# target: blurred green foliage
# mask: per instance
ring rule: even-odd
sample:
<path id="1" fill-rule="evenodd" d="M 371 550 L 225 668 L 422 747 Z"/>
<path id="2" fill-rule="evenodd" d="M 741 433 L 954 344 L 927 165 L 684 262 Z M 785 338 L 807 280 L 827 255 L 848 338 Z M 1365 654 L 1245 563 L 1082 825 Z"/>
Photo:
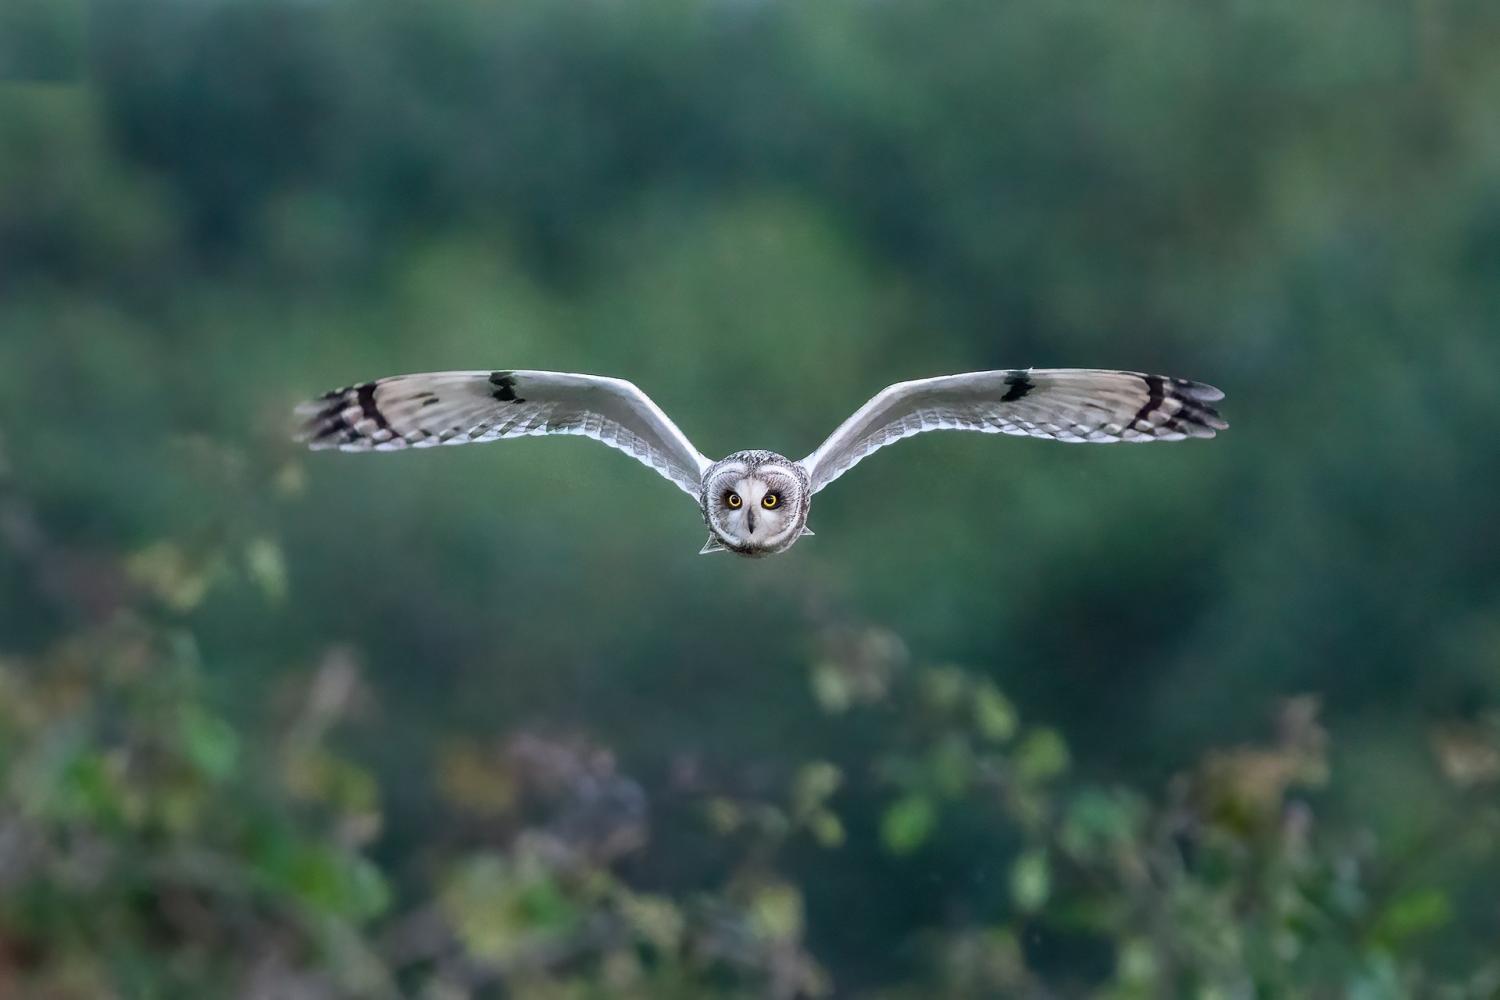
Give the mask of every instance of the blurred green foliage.
<path id="1" fill-rule="evenodd" d="M 837 886 L 849 905 L 879 905 L 881 876 L 900 882 L 925 861 L 946 882 L 944 913 L 912 907 L 900 975 L 871 976 L 869 959 L 847 971 L 875 997 L 1099 996 L 1490 997 L 1500 986 L 1500 962 L 1488 947 L 1461 948 L 1451 963 L 1425 944 L 1455 919 L 1449 891 L 1428 869 L 1445 856 L 1488 871 L 1500 860 L 1500 725 L 1449 736 L 1442 752 L 1454 783 L 1469 789 L 1467 825 L 1430 824 L 1422 857 L 1390 857 L 1366 831 L 1322 824 L 1315 805 L 1330 772 L 1314 698 L 1289 700 L 1271 741 L 1212 753 L 1159 794 L 1070 779 L 1067 744 L 1054 729 L 1024 726 L 993 682 L 957 668 L 920 666 L 880 629 L 838 627 L 823 635 L 826 650 L 885 650 L 884 685 L 855 709 L 824 704 L 835 730 L 877 714 L 887 740 L 871 754 L 846 748 L 839 761 L 811 759 L 747 788 L 733 774 L 682 761 L 655 796 L 619 769 L 613 752 L 581 736 L 520 730 L 482 742 L 449 739 L 426 783 L 439 793 L 426 844 L 382 869 L 373 854 L 385 813 L 373 774 L 337 748 L 340 728 L 369 726 L 371 691 L 347 652 L 332 649 L 306 682 L 282 696 L 264 740 L 249 742 L 205 701 L 197 647 L 186 633 L 121 608 L 109 624 L 84 630 L 38 656 L 0 666 L 0 756 L 5 797 L 0 819 L 0 985 L 9 996 L 461 997 L 496 994 L 530 997 L 829 996 L 836 980 L 809 949 L 808 888 Z M 869 672 L 870 659 L 829 654 L 810 676 L 810 691 Z M 686 847 L 695 875 L 675 871 Z"/>
<path id="2" fill-rule="evenodd" d="M 1492 420 L 1500 349 L 1500 8 L 1473 0 L 865 3 L 241 0 L 6 5 L 0 33 L 0 994 L 44 997 L 695 996 L 1491 997 L 1499 991 L 1500 459 Z M 643 386 L 709 454 L 766 446 L 797 457 L 883 384 L 937 372 L 1032 365 L 1156 370 L 1222 385 L 1233 430 L 1206 446 L 1078 449 L 965 435 L 924 435 L 869 460 L 817 500 L 813 539 L 766 563 L 698 558 L 702 524 L 675 488 L 586 441 L 541 441 L 387 456 L 299 456 L 286 439 L 290 404 L 331 386 L 399 371 L 523 366 L 622 374 Z"/>

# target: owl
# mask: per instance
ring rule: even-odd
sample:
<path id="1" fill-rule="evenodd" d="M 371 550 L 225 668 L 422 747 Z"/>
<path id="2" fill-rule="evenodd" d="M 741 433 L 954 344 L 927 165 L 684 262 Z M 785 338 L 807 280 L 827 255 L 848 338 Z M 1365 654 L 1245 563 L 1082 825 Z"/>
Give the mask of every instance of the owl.
<path id="1" fill-rule="evenodd" d="M 631 382 L 611 377 L 543 371 L 471 371 L 400 375 L 335 390 L 299 407 L 302 439 L 314 449 L 385 451 L 482 442 L 537 435 L 582 435 L 624 452 L 670 480 L 695 500 L 710 535 L 701 553 L 728 552 L 748 558 L 781 554 L 810 532 L 807 524 L 812 498 L 860 461 L 886 445 L 925 431 L 958 430 L 1026 436 L 1076 443 L 1142 442 L 1210 438 L 1228 426 L 1213 406 L 1224 394 L 1210 385 L 1182 379 L 1120 371 L 1081 369 L 1029 369 L 974 372 L 897 383 L 883 390 L 842 423 L 814 452 L 797 461 L 765 450 L 738 451 L 714 462 L 698 451 L 658 406 Z"/>

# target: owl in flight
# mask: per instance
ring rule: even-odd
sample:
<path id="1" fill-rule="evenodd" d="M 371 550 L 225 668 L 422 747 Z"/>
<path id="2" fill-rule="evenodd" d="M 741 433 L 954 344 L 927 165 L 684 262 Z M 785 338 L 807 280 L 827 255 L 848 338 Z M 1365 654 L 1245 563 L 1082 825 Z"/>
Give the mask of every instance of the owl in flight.
<path id="1" fill-rule="evenodd" d="M 1228 426 L 1212 404 L 1224 397 L 1218 388 L 1193 381 L 1119 371 L 1079 369 L 1033 369 L 973 372 L 898 383 L 885 389 L 848 418 L 811 454 L 797 462 L 770 451 L 740 451 L 714 462 L 698 451 L 658 406 L 631 382 L 609 377 L 541 371 L 471 371 L 400 375 L 336 390 L 299 407 L 303 439 L 314 449 L 381 451 L 472 443 L 546 434 L 583 435 L 624 452 L 659 472 L 695 499 L 710 533 L 702 553 L 725 551 L 752 558 L 785 552 L 804 534 L 812 497 L 869 454 L 893 442 L 929 430 L 958 430 L 1028 436 L 1082 444 L 1210 438 Z"/>

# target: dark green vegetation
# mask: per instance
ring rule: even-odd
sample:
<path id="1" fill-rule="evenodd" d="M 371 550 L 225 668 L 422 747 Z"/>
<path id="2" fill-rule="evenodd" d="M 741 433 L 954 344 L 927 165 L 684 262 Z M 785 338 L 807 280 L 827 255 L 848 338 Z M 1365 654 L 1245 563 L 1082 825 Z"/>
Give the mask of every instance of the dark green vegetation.
<path id="1" fill-rule="evenodd" d="M 1492 997 L 1500 986 L 1500 154 L 1500 7 L 1464 0 L 865 3 L 182 2 L 39 5 L 0 19 L 0 387 L 0 995 L 46 997 L 991 997 Z M 886 382 L 942 371 L 1025 366 L 1123 366 L 1219 384 L 1233 429 L 1212 443 L 1086 448 L 965 435 L 925 435 L 871 458 L 817 499 L 811 540 L 765 564 L 697 556 L 703 526 L 680 491 L 622 456 L 574 438 L 380 456 L 301 455 L 285 439 L 290 404 L 334 385 L 416 369 L 556 367 L 632 377 L 711 455 L 760 446 L 799 456 Z"/>

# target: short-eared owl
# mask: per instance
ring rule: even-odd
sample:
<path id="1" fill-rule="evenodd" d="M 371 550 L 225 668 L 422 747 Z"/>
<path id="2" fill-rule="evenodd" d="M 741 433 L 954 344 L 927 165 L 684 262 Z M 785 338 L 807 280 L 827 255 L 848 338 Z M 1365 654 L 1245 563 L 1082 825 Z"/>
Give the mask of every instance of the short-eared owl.
<path id="1" fill-rule="evenodd" d="M 797 462 L 770 451 L 741 451 L 715 462 L 700 453 L 664 412 L 631 382 L 609 377 L 539 371 L 449 372 L 396 376 L 333 391 L 300 407 L 304 438 L 314 449 L 394 450 L 551 434 L 583 435 L 625 452 L 672 481 L 696 500 L 710 533 L 702 552 L 728 551 L 752 557 L 782 553 L 804 535 L 812 496 L 875 450 L 911 435 L 932 430 L 960 430 L 1028 436 L 1078 443 L 1210 438 L 1228 426 L 1211 404 L 1223 398 L 1221 390 L 1199 382 L 1119 371 L 1076 369 L 1033 369 L 978 372 L 903 382 L 888 387 L 860 408 L 811 454 Z"/>

